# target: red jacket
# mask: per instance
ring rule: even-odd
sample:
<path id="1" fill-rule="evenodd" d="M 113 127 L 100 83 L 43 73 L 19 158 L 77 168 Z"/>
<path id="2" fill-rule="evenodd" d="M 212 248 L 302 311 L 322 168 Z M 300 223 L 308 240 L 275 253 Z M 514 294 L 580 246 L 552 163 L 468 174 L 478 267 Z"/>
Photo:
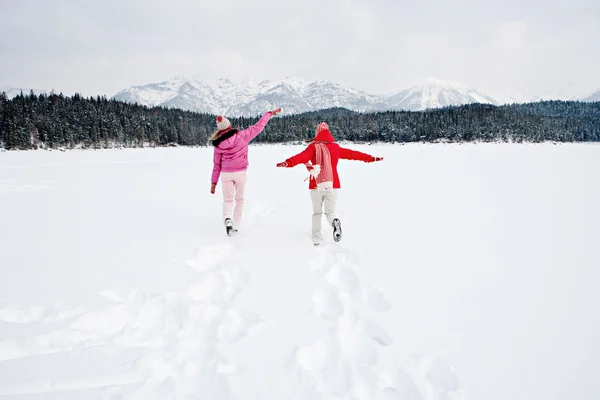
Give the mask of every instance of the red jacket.
<path id="1" fill-rule="evenodd" d="M 338 160 L 343 159 L 370 162 L 376 161 L 373 156 L 357 151 L 344 148 L 338 145 L 329 130 L 323 129 L 315 136 L 314 141 L 324 142 L 330 153 L 334 180 L 333 187 L 337 189 L 341 188 L 337 168 Z M 298 154 L 285 160 L 287 167 L 291 167 L 311 161 L 312 164 L 316 164 L 315 146 L 314 143 L 310 143 L 307 148 Z M 316 181 L 313 179 L 309 179 L 309 189 L 316 189 Z"/>

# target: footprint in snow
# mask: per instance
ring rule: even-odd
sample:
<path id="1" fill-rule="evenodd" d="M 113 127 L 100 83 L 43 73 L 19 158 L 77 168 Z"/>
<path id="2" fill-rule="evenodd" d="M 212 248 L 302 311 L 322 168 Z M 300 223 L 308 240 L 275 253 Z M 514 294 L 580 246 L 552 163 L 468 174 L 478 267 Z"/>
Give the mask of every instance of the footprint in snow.
<path id="1" fill-rule="evenodd" d="M 212 270 L 218 267 L 219 263 L 230 256 L 234 250 L 234 245 L 227 243 L 221 244 L 203 247 L 197 251 L 195 257 L 186 261 L 186 264 L 194 270 L 203 272 Z"/>

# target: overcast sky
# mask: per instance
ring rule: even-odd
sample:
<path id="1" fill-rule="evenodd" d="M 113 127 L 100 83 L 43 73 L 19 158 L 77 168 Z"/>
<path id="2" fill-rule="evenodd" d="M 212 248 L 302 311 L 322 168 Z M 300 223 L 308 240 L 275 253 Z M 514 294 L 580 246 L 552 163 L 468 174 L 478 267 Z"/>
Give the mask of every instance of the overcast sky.
<path id="1" fill-rule="evenodd" d="M 108 0 L 91 2 L 78 0 L 0 0 L 0 24 L 4 30 L 0 38 L 0 87 L 15 87 L 51 89 L 68 94 L 78 91 L 85 96 L 100 94 L 111 96 L 126 87 L 165 80 L 178 75 L 192 75 L 211 79 L 223 77 L 236 81 L 271 79 L 294 76 L 310 80 L 325 79 L 373 93 L 391 92 L 432 77 L 463 82 L 490 94 L 511 92 L 550 96 L 580 96 L 600 88 L 600 0 L 506 0 L 500 1 L 466 0 L 447 1 L 441 0 L 404 1 L 398 0 L 307 0 L 293 2 L 253 0 L 170 1 Z"/>

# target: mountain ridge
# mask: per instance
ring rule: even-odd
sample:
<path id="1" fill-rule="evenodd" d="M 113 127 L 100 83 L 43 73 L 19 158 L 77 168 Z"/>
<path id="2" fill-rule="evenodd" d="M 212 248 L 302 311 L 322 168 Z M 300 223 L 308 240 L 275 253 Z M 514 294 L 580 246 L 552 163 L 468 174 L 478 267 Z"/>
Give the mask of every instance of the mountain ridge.
<path id="1" fill-rule="evenodd" d="M 375 95 L 355 88 L 324 80 L 309 81 L 289 76 L 278 79 L 246 83 L 235 83 L 228 79 L 222 78 L 211 81 L 192 77 L 178 76 L 165 81 L 130 87 L 117 93 L 113 97 L 117 100 L 151 106 L 177 107 L 185 110 L 242 117 L 256 115 L 271 107 L 282 106 L 284 114 L 295 114 L 327 108 L 340 107 L 359 112 L 371 112 L 397 110 L 417 111 L 448 106 L 476 103 L 501 104 L 496 99 L 479 92 L 475 88 L 455 82 L 441 81 L 431 77 L 424 83 L 385 95 Z"/>
<path id="2" fill-rule="evenodd" d="M 392 91 L 385 94 L 373 94 L 348 86 L 325 80 L 315 80 L 311 81 L 291 76 L 269 80 L 235 82 L 227 78 L 207 79 L 195 76 L 179 75 L 163 81 L 129 87 L 116 93 L 111 98 L 119 101 L 151 107 L 159 106 L 167 108 L 176 108 L 189 111 L 234 117 L 254 117 L 275 106 L 282 107 L 284 115 L 294 115 L 331 108 L 342 108 L 357 112 L 416 111 L 478 103 L 495 105 L 522 104 L 539 101 L 543 97 L 525 94 L 502 95 L 501 99 L 480 91 L 476 88 L 456 81 L 445 81 L 430 77 L 398 91 Z M 27 95 L 31 89 L 9 88 L 3 90 L 10 99 L 22 92 Z M 585 97 L 571 100 L 590 101 L 600 101 L 600 90 Z M 34 94 L 50 93 L 42 89 L 34 89 Z"/>

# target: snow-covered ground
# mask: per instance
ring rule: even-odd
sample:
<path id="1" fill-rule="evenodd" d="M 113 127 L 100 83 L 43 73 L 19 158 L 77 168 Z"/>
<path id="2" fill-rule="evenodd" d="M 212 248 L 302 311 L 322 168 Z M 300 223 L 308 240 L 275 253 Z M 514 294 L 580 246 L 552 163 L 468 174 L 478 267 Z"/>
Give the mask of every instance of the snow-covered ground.
<path id="1" fill-rule="evenodd" d="M 305 168 L 277 169 L 274 164 L 301 150 L 298 146 L 251 147 L 244 228 L 238 237 L 226 238 L 221 220 L 221 194 L 210 195 L 211 148 L 185 148 L 55 152 L 0 152 L 0 399 L 248 399 L 478 399 L 493 400 L 558 399 L 600 399 L 600 289 L 600 145 L 504 144 L 351 146 L 386 159 L 380 163 L 340 161 L 342 188 L 338 204 L 344 231 L 343 240 L 316 250 L 309 239 L 310 205 Z"/>

